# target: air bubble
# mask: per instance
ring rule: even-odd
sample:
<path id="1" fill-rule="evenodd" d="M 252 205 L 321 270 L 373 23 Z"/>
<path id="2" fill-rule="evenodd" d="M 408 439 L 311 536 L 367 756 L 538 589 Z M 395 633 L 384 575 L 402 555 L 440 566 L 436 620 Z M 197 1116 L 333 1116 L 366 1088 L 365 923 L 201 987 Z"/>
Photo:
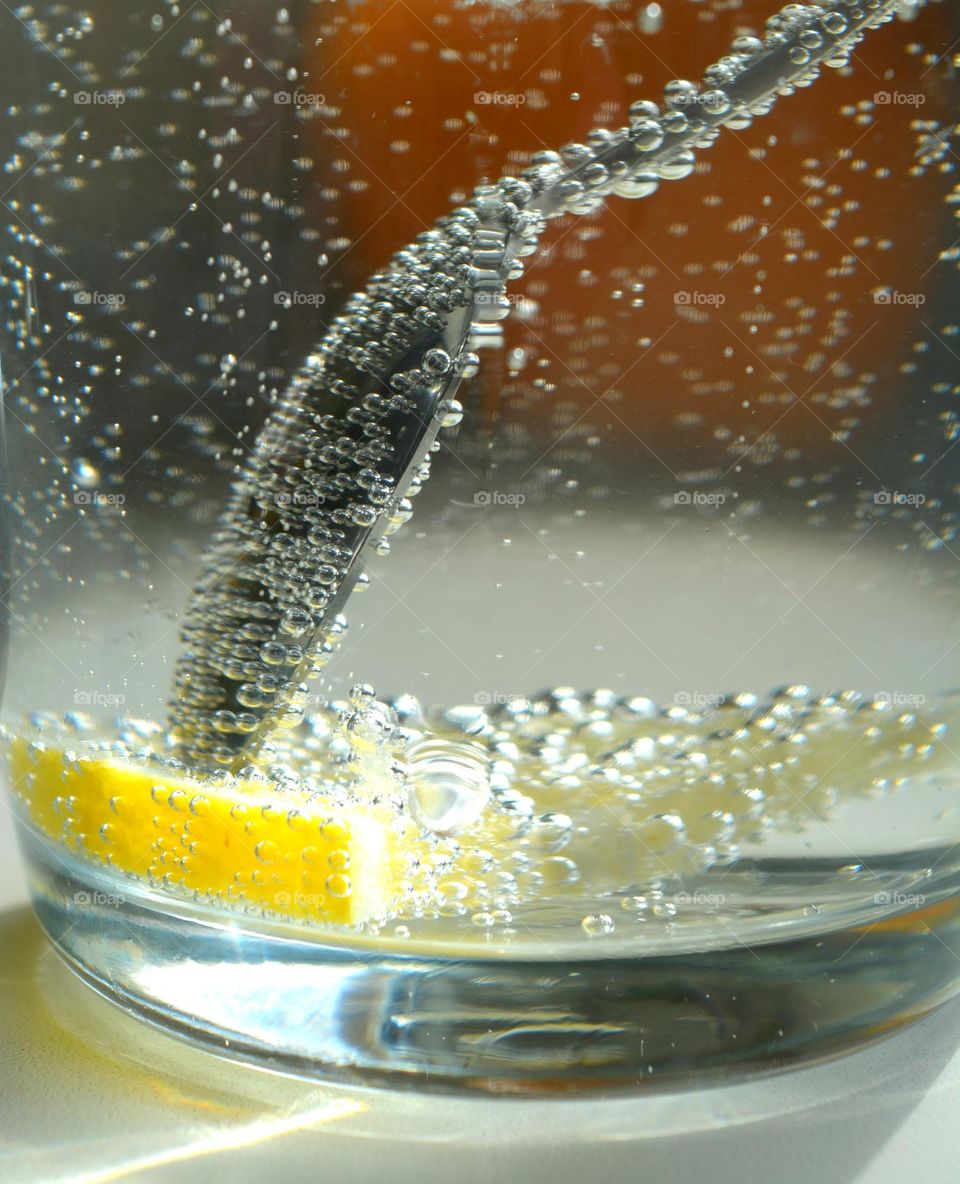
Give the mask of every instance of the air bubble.
<path id="1" fill-rule="evenodd" d="M 581 928 L 588 938 L 604 937 L 614 932 L 615 928 L 615 923 L 611 915 L 598 913 L 585 916 L 581 922 Z"/>
<path id="2" fill-rule="evenodd" d="M 490 798 L 489 761 L 480 747 L 465 743 L 425 740 L 411 746 L 407 753 L 409 777 L 408 803 L 413 816 L 424 828 L 440 834 L 452 833 L 467 827 L 481 816 Z"/>

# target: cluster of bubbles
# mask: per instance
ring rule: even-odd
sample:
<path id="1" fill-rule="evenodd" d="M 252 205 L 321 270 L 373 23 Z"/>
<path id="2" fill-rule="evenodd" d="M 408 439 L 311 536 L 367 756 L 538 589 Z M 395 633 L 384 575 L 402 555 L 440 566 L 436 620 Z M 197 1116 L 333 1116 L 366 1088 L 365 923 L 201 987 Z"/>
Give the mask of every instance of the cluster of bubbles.
<path id="1" fill-rule="evenodd" d="M 347 626 L 340 609 L 362 577 L 358 560 L 365 548 L 389 549 L 385 536 L 410 519 L 413 498 L 429 475 L 429 448 L 439 427 L 456 427 L 464 410 L 451 394 L 460 378 L 477 368 L 470 341 L 507 315 L 506 283 L 523 275 L 522 258 L 535 252 L 547 218 L 593 211 L 608 193 L 636 199 L 654 192 L 660 180 L 686 178 L 694 167 L 694 149 L 710 147 L 723 125 L 743 129 L 778 98 L 814 81 L 822 64 L 843 65 L 866 28 L 892 18 L 896 5 L 888 0 L 844 1 L 834 11 L 791 3 L 769 19 L 764 38 L 738 37 L 730 54 L 707 69 L 703 87 L 682 79 L 667 84 L 663 110 L 644 100 L 631 106 L 629 128 L 595 130 L 584 143 L 535 154 L 522 174 L 477 189 L 470 203 L 458 208 L 402 251 L 351 300 L 290 385 L 258 438 L 231 495 L 182 633 L 186 651 L 178 666 L 171 729 L 185 759 L 200 768 L 229 767 L 269 757 L 274 735 L 300 722 L 309 679 L 320 674 Z"/>
<path id="2" fill-rule="evenodd" d="M 845 0 L 831 9 L 791 3 L 767 19 L 764 37 L 742 36 L 735 39 L 730 53 L 705 69 L 702 83 L 675 78 L 665 87 L 663 107 L 643 99 L 631 104 L 629 127 L 594 129 L 585 142 L 567 144 L 558 152 L 538 152 L 531 161 L 545 192 L 538 203 L 551 213 L 590 214 L 609 193 L 628 198 L 646 197 L 656 190 L 660 181 L 689 177 L 695 166 L 694 149 L 710 148 L 724 126 L 739 131 L 770 111 L 777 99 L 814 83 L 823 65 L 841 69 L 868 27 L 892 20 L 898 6 L 890 0 Z"/>
<path id="3" fill-rule="evenodd" d="M 819 695 L 795 685 L 763 699 L 749 692 L 718 698 L 706 706 L 657 706 L 648 699 L 562 687 L 498 704 L 427 710 L 409 693 L 381 703 L 368 686 L 357 686 L 348 699 L 312 712 L 279 743 L 274 763 L 248 774 L 276 787 L 278 806 L 320 798 L 327 805 L 365 800 L 385 804 L 384 823 L 404 829 L 392 913 L 365 924 L 371 932 L 427 935 L 437 926 L 506 937 L 532 927 L 574 926 L 593 938 L 651 921 L 666 924 L 717 911 L 720 898 L 684 896 L 678 889 L 712 869 L 723 869 L 782 834 L 833 821 L 844 806 L 862 798 L 884 798 L 948 778 L 960 702 L 955 695 L 905 707 L 889 695 L 872 697 L 853 691 Z M 110 737 L 90 717 L 35 716 L 28 736 L 69 750 L 82 740 L 84 753 L 154 765 L 167 774 L 183 772 L 158 724 L 124 720 Z M 233 778 L 222 770 L 207 777 L 208 795 L 231 799 Z"/>
<path id="4" fill-rule="evenodd" d="M 883 798 L 943 775 L 950 765 L 948 733 L 956 728 L 958 703 L 954 696 L 906 709 L 891 698 L 850 691 L 818 695 L 804 686 L 791 686 L 765 700 L 749 692 L 719 698 L 706 706 L 658 706 L 647 698 L 619 696 L 607 689 L 584 694 L 563 686 L 531 698 L 517 697 L 495 707 L 473 706 L 422 713 L 410 695 L 395 701 L 405 723 L 455 744 L 467 739 L 486 753 L 492 803 L 475 824 L 467 822 L 475 798 L 470 779 L 464 776 L 464 822 L 452 836 L 438 837 L 436 853 L 427 865 L 413 868 L 404 893 L 405 908 L 425 918 L 457 915 L 474 926 L 510 929 L 511 918 L 552 922 L 577 916 L 590 937 L 613 930 L 610 908 L 621 924 L 677 916 L 676 887 L 710 869 L 731 866 L 744 852 L 762 850 L 766 840 L 834 819 L 841 807 L 859 798 Z M 598 911 L 583 912 L 592 899 Z"/>

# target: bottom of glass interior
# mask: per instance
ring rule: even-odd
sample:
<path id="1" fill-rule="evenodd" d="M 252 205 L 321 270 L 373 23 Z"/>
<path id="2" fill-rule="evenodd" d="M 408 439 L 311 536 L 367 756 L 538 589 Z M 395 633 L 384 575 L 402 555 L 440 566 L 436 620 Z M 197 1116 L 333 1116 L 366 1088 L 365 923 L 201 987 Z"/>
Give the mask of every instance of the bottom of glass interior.
<path id="1" fill-rule="evenodd" d="M 729 927 L 730 941 L 718 944 L 716 930 L 705 947 L 620 950 L 599 958 L 539 941 L 522 953 L 393 948 L 388 943 L 344 943 L 308 930 L 228 915 L 174 898 L 73 856 L 21 824 L 36 911 L 47 933 L 68 964 L 102 994 L 139 1017 L 221 1054 L 279 1071 L 328 1080 L 428 1088 L 469 1088 L 504 1093 L 547 1093 L 701 1085 L 825 1058 L 854 1049 L 922 1016 L 960 990 L 960 868 L 944 856 L 920 898 L 891 891 L 891 907 L 864 914 L 825 909 L 814 927 L 756 921 Z M 816 868 L 784 860 L 765 870 L 780 904 L 802 894 Z M 901 857 L 885 860 L 890 885 L 910 881 Z"/>

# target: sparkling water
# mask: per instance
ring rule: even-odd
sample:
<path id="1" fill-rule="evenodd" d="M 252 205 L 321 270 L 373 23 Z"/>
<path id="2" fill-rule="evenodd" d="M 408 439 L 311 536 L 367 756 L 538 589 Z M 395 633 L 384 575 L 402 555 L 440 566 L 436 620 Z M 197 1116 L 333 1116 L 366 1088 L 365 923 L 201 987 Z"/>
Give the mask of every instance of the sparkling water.
<path id="1" fill-rule="evenodd" d="M 949 4 L 859 5 L 805 6 L 609 3 L 287 4 L 21 6 L 2 15 L 4 377 L 11 539 L 6 740 L 54 755 L 67 779 L 87 760 L 194 780 L 210 801 L 231 800 L 249 782 L 276 794 L 277 809 L 371 810 L 398 850 L 391 890 L 352 924 L 330 923 L 327 907 L 354 891 L 341 847 L 293 910 L 286 881 L 271 890 L 270 853 L 227 885 L 183 886 L 207 854 L 184 824 L 144 830 L 145 873 L 110 861 L 120 816 L 91 820 L 67 793 L 39 826 L 36 785 L 13 785 L 42 919 L 70 958 L 103 989 L 159 1019 L 281 1055 L 380 1069 L 392 1061 L 438 1073 L 562 1073 L 587 1063 L 629 1066 L 642 1019 L 614 1005 L 624 1045 L 583 997 L 544 964 L 617 963 L 620 1002 L 682 981 L 711 998 L 751 1054 L 806 1049 L 830 974 L 850 987 L 829 1039 L 922 1011 L 949 990 L 956 972 L 937 953 L 956 942 L 957 627 L 955 13 Z M 324 1044 L 316 1017 L 302 1046 L 289 1038 L 293 1014 L 347 949 L 375 976 L 336 1015 L 384 998 L 383 1044 Z M 482 984 L 497 978 L 488 960 L 451 990 L 458 1069 L 443 1061 L 444 999 L 423 985 L 452 955 L 528 964 L 502 1031 Z M 396 427 L 417 390 L 440 391 L 453 374 L 469 380 L 437 409 L 433 448 L 400 483 L 384 477 Z M 785 1023 L 747 1032 L 735 997 L 751 974 L 781 991 L 802 982 Z M 762 100 L 736 107 L 736 79 L 781 43 L 789 60 Z M 524 1052 L 521 1015 L 542 989 L 562 1017 Z M 267 1021 L 229 977 L 235 965 L 260 965 L 274 1017 Z M 897 6 L 899 16 L 832 55 L 830 39 Z M 379 963 L 386 955 L 424 960 L 402 989 Z M 461 313 L 470 323 L 464 343 L 424 341 Z M 354 564 L 353 542 L 379 525 L 383 536 Z M 711 956 L 716 993 L 685 959 Z M 197 941 L 191 980 L 182 952 Z"/>
<path id="2" fill-rule="evenodd" d="M 729 938 L 733 929 L 706 931 L 727 913 L 739 933 L 748 914 L 757 925 L 770 925 L 775 908 L 756 878 L 775 883 L 778 858 L 786 883 L 802 869 L 802 857 L 791 856 L 791 840 L 832 859 L 799 912 L 809 920 L 830 911 L 893 912 L 926 902 L 925 890 L 953 867 L 947 847 L 928 847 L 926 837 L 953 826 L 957 772 L 950 739 L 958 724 L 958 701 L 950 696 L 913 710 L 851 691 L 817 697 L 806 687 L 789 687 L 765 702 L 745 693 L 704 708 L 658 707 L 645 698 L 623 699 L 606 690 L 583 696 L 569 687 L 499 706 L 425 711 L 411 694 L 386 704 L 370 700 L 368 687 L 357 687 L 352 699 L 307 716 L 260 774 L 294 825 L 300 802 L 322 801 L 332 809 L 358 801 L 385 805 L 385 827 L 410 815 L 423 834 L 408 852 L 388 907 L 361 922 L 360 932 L 409 939 L 410 935 L 472 941 L 477 934 L 522 948 L 548 931 L 554 940 L 640 936 L 669 944 L 698 929 L 709 945 Z M 38 748 L 62 752 L 65 772 L 79 759 L 106 759 L 151 767 L 159 778 L 181 770 L 159 726 L 129 719 L 108 736 L 86 715 L 34 717 L 28 740 Z M 154 845 L 148 878 L 162 884 L 178 858 L 202 865 L 208 854 L 192 830 L 186 801 L 173 839 L 159 817 L 143 840 Z M 193 891 L 197 902 L 254 916 L 263 897 L 250 892 L 272 876 L 276 854 L 264 851 L 252 873 L 239 873 L 226 890 Z M 55 838 L 83 856 L 90 824 L 74 797 L 57 798 Z M 868 809 L 875 849 L 856 857 L 844 811 Z M 238 802 L 238 838 L 242 839 L 243 793 L 222 773 L 209 780 L 208 794 Z M 363 850 L 340 859 L 324 883 L 328 896 L 349 893 L 349 859 L 363 859 Z M 114 802 L 99 831 L 123 825 L 124 809 Z M 27 777 L 18 790 L 29 810 L 40 788 Z M 798 913 L 795 897 L 780 905 L 788 918 Z M 287 896 L 280 890 L 273 913 L 282 918 Z M 268 849 L 247 822 L 248 843 Z M 171 793 L 162 783 L 153 792 L 159 802 Z M 315 924 L 324 921 L 321 891 Z"/>

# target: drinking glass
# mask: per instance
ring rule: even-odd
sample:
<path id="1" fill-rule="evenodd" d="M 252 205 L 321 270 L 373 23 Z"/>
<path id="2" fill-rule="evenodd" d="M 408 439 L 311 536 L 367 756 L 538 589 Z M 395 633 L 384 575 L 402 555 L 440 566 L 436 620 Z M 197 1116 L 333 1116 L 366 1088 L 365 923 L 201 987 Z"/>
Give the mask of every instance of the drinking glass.
<path id="1" fill-rule="evenodd" d="M 849 1050 L 931 1010 L 960 983 L 960 881 L 957 486 L 956 6 L 874 0 L 776 8 L 773 2 L 470 0 L 47 2 L 2 11 L 2 366 L 6 429 L 9 651 L 3 722 L 8 788 L 38 917 L 61 956 L 98 991 L 143 1018 L 227 1055 L 287 1071 L 368 1082 L 540 1092 L 700 1083 Z M 399 483 L 378 467 L 413 441 Z M 362 377 L 327 391 L 339 365 Z M 417 392 L 443 405 L 419 417 Z"/>

